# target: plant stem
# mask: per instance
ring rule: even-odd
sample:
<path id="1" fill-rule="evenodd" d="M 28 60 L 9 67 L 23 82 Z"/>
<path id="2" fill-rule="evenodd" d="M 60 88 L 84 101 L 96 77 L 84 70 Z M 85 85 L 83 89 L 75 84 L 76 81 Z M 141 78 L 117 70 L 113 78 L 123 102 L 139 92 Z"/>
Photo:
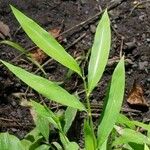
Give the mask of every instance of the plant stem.
<path id="1" fill-rule="evenodd" d="M 91 114 L 90 99 L 89 98 L 90 95 L 88 93 L 87 84 L 85 80 L 85 77 L 81 78 L 83 79 L 84 86 L 86 98 L 86 101 L 88 113 L 88 117 L 91 118 L 92 117 Z"/>
<path id="2" fill-rule="evenodd" d="M 96 136 L 95 136 L 93 124 L 92 115 L 90 102 L 90 98 L 88 97 L 90 97 L 90 93 L 88 91 L 87 84 L 85 80 L 85 77 L 81 78 L 83 79 L 84 86 L 86 98 L 86 101 L 88 113 L 88 118 L 87 118 L 92 131 L 93 136 L 93 140 L 95 144 L 95 148 L 96 146 Z"/>

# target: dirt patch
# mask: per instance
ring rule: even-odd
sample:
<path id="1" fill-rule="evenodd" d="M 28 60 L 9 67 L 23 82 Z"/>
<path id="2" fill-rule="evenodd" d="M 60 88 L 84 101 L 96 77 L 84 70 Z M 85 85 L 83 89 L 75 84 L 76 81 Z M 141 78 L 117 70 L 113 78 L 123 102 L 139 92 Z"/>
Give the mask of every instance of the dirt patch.
<path id="1" fill-rule="evenodd" d="M 34 0 L 25 2 L 20 0 L 1 0 L 0 5 L 0 20 L 9 26 L 12 40 L 19 43 L 27 49 L 33 47 L 34 45 L 19 26 L 10 9 L 9 4 L 12 4 L 38 23 L 47 30 L 57 28 L 61 28 L 63 32 L 67 31 L 66 33 L 62 35 L 63 38 L 62 45 L 68 49 L 66 50 L 75 57 L 86 54 L 91 46 L 92 44 L 95 29 L 99 19 L 96 17 L 91 21 L 81 25 L 80 23 L 87 20 L 111 4 L 110 1 L 80 0 L 71 0 L 67 1 L 63 0 L 56 0 L 46 1 Z M 144 92 L 144 96 L 148 103 L 150 103 L 150 72 L 150 27 L 150 3 L 142 3 L 136 7 L 133 1 L 125 0 L 122 3 L 110 10 L 110 14 L 112 26 L 112 44 L 110 58 L 118 57 L 121 49 L 129 61 L 126 65 L 126 95 L 129 92 L 135 79 L 137 79 L 137 82 L 143 86 Z M 26 91 L 28 87 L 22 83 L 7 70 L 2 66 L 0 66 L 0 131 L 8 131 L 14 133 L 21 138 L 30 130 L 32 129 L 34 125 L 28 109 L 19 105 L 20 99 L 25 97 L 37 99 L 40 101 L 44 100 L 39 95 L 31 90 Z M 107 67 L 102 79 L 98 86 L 95 90 L 91 98 L 91 102 L 93 103 L 93 111 L 100 115 L 99 106 L 104 97 L 106 88 L 115 66 L 115 64 Z M 47 78 L 58 81 L 64 81 L 67 71 L 64 67 L 58 64 L 54 61 L 52 61 L 44 67 L 47 74 Z M 0 59 L 2 59 L 10 62 L 20 54 L 16 50 L 4 45 L 0 45 Z M 76 75 L 72 75 L 71 79 L 65 81 L 62 86 L 71 92 L 78 90 L 76 89 L 82 90 L 82 85 Z M 149 111 L 137 113 L 130 111 L 129 107 L 126 102 L 126 96 L 125 97 L 123 107 L 127 114 L 136 116 L 135 118 L 142 120 L 149 121 L 150 118 Z M 23 56 L 18 58 L 14 63 L 30 71 L 35 71 L 37 68 L 32 64 Z M 50 105 L 57 105 L 52 103 L 47 100 L 44 101 Z M 75 139 L 79 139 L 78 135 L 74 135 Z M 80 25 L 68 31 L 70 29 L 78 24 Z M 38 71 L 39 76 L 43 74 Z M 27 95 L 24 95 L 25 91 Z"/>

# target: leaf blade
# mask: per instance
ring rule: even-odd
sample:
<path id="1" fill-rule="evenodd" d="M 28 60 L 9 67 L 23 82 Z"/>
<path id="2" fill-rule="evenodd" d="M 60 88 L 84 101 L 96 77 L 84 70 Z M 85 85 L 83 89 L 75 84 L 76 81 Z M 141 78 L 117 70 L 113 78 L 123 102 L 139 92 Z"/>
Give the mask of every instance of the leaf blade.
<path id="1" fill-rule="evenodd" d="M 107 10 L 106 10 L 103 15 L 100 21 L 100 22 L 97 27 L 95 36 L 94 41 L 93 47 L 92 48 L 90 60 L 88 68 L 88 89 L 89 93 L 94 89 L 101 77 L 104 71 L 105 67 L 107 63 L 110 48 L 111 38 L 110 23 L 108 15 Z"/>
<path id="2" fill-rule="evenodd" d="M 66 111 L 65 112 L 65 124 L 63 130 L 65 134 L 66 134 L 71 126 L 73 121 L 74 121 L 77 111 L 78 110 L 70 107 L 67 107 Z"/>
<path id="3" fill-rule="evenodd" d="M 105 102 L 107 102 L 104 111 L 103 109 L 100 125 L 98 127 L 98 133 L 97 131 L 98 141 L 98 147 L 100 147 L 105 141 L 109 135 L 113 128 L 113 127 L 117 120 L 117 118 L 119 114 L 121 107 L 121 106 L 123 99 L 124 94 L 125 80 L 125 76 L 124 61 L 124 57 L 122 57 L 122 58 L 115 69 L 112 76 L 111 83 L 109 90 L 108 96 Z"/>
<path id="4" fill-rule="evenodd" d="M 16 7 L 11 6 L 13 13 L 20 24 L 21 26 L 34 43 L 48 55 L 53 58 L 57 61 L 63 65 L 76 72 L 81 76 L 82 76 L 80 67 L 79 66 L 75 59 L 65 51 L 65 49 L 56 41 L 52 35 L 51 35 L 32 20 L 26 16 L 21 12 L 15 8 Z"/>
<path id="5" fill-rule="evenodd" d="M 69 106 L 80 110 L 86 110 L 84 105 L 74 96 L 70 94 L 64 89 L 57 85 L 57 84 L 46 79 L 28 72 L 21 68 L 13 65 L 4 61 L 1 60 L 2 63 L 12 72 L 19 78 L 28 85 L 35 90 L 41 94 L 49 99 L 50 99 L 63 105 Z"/>
<path id="6" fill-rule="evenodd" d="M 23 145 L 22 145 L 20 140 L 16 137 L 6 132 L 7 133 L 0 133 L 0 148 L 4 150 L 12 150 L 12 146 L 15 150 L 24 150 Z"/>

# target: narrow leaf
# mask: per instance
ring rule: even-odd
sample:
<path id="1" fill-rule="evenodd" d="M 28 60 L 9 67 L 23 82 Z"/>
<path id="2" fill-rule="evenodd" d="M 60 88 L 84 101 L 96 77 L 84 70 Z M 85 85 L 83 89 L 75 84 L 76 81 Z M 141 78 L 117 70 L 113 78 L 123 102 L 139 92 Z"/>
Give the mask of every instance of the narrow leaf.
<path id="1" fill-rule="evenodd" d="M 118 123 L 122 125 L 124 125 L 132 129 L 135 129 L 135 124 L 131 121 L 124 115 L 123 114 L 119 114 L 119 115 L 117 119 L 116 123 Z"/>
<path id="2" fill-rule="evenodd" d="M 64 89 L 57 85 L 57 84 L 46 79 L 28 72 L 23 69 L 19 67 L 17 67 L 4 61 L 1 61 L 4 65 L 20 79 L 32 88 L 41 94 L 49 99 L 50 99 L 61 104 L 65 105 L 81 110 L 85 110 L 85 108 L 83 104 L 74 96 L 70 94 Z"/>
<path id="3" fill-rule="evenodd" d="M 100 146 L 105 142 L 113 128 L 117 120 L 121 107 L 124 95 L 125 81 L 125 76 L 124 61 L 124 57 L 122 57 L 120 61 L 114 71 L 112 77 L 111 82 L 108 93 L 105 100 L 105 107 L 102 113 L 100 125 L 98 126 L 98 130 L 97 134 L 98 138 L 98 147 L 102 147 Z"/>
<path id="4" fill-rule="evenodd" d="M 81 76 L 81 70 L 79 66 L 73 57 L 67 53 L 63 47 L 56 41 L 52 35 L 51 35 L 41 27 L 35 22 L 26 16 L 21 12 L 14 7 L 12 5 L 11 8 L 16 18 L 26 33 L 37 46 L 41 49 L 48 55 L 63 65 L 76 72 Z"/>
<path id="5" fill-rule="evenodd" d="M 14 48 L 23 53 L 27 52 L 26 51 L 25 49 L 18 44 L 14 42 L 6 40 L 0 42 L 2 44 L 6 44 Z"/>
<path id="6" fill-rule="evenodd" d="M 14 42 L 6 40 L 0 42 L 2 44 L 6 44 L 12 47 L 21 52 L 23 53 L 21 54 L 27 54 L 27 55 L 28 60 L 29 60 L 34 64 L 42 71 L 45 76 L 46 74 L 46 73 L 40 64 L 35 60 L 31 57 L 30 56 L 24 48 L 18 44 Z"/>
<path id="7" fill-rule="evenodd" d="M 150 144 L 150 139 L 144 135 L 139 132 L 135 131 L 131 129 L 126 128 L 124 129 L 123 129 L 119 127 L 115 126 L 115 128 L 120 135 L 121 136 L 118 138 L 113 142 L 113 146 L 125 144 L 130 142 L 138 144 Z"/>
<path id="8" fill-rule="evenodd" d="M 93 134 L 90 126 L 87 120 L 85 120 L 84 125 L 84 135 L 85 141 L 84 139 L 85 143 L 85 149 L 88 150 L 95 150 L 95 143 L 93 138 Z"/>
<path id="9" fill-rule="evenodd" d="M 24 150 L 23 145 L 22 145 L 20 140 L 16 137 L 12 135 L 10 135 L 10 134 L 6 132 L 7 133 L 0 133 L 0 149 L 3 150 L 12 150 L 12 148 L 15 150 Z"/>
<path id="10" fill-rule="evenodd" d="M 63 129 L 65 134 L 66 134 L 71 126 L 73 121 L 74 121 L 77 111 L 77 109 L 71 107 L 67 107 L 66 111 L 65 112 L 65 122 L 64 129 Z"/>
<path id="11" fill-rule="evenodd" d="M 107 11 L 107 9 L 104 13 L 96 30 L 95 38 L 94 39 L 94 43 L 92 48 L 90 60 L 88 68 L 88 89 L 89 93 L 93 90 L 99 81 L 103 73 L 108 60 L 108 57 L 110 49 L 111 38 L 110 23 L 109 17 Z"/>

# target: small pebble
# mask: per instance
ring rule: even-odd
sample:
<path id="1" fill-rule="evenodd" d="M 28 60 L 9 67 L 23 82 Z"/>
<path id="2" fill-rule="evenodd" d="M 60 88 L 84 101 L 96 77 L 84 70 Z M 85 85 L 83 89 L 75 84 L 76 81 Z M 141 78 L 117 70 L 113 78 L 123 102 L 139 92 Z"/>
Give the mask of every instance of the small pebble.
<path id="1" fill-rule="evenodd" d="M 132 66 L 132 68 L 137 68 L 138 66 L 135 62 Z"/>
<path id="2" fill-rule="evenodd" d="M 145 62 L 139 62 L 139 70 L 145 70 L 148 65 L 148 61 L 143 61 Z"/>
<path id="3" fill-rule="evenodd" d="M 135 41 L 131 42 L 128 42 L 124 44 L 127 46 L 127 50 L 134 50 L 132 49 L 136 48 L 136 46 Z"/>
<path id="4" fill-rule="evenodd" d="M 150 42 L 150 38 L 148 38 L 146 39 L 149 44 Z"/>
<path id="5" fill-rule="evenodd" d="M 96 31 L 96 26 L 94 25 L 90 25 L 90 31 L 93 33 L 97 32 Z"/>

